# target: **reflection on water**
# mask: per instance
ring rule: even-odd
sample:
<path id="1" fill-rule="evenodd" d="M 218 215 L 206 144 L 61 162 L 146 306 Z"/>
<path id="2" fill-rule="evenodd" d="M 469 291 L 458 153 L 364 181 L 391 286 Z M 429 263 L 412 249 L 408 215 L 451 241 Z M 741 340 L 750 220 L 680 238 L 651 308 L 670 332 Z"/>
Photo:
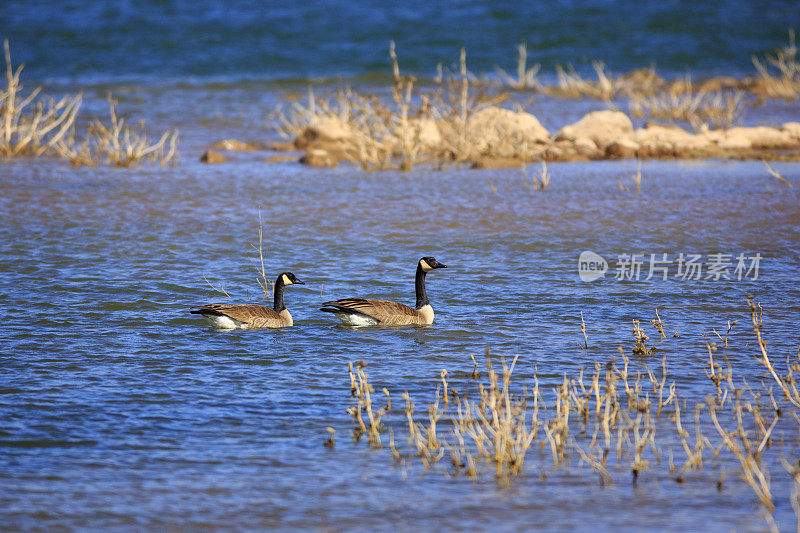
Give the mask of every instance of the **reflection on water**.
<path id="1" fill-rule="evenodd" d="M 635 171 L 635 162 L 551 165 L 551 188 L 532 192 L 519 170 L 365 174 L 355 169 L 321 170 L 247 160 L 213 168 L 188 160 L 179 169 L 72 169 L 46 161 L 5 163 L 0 184 L 0 301 L 3 307 L 0 447 L 0 502 L 7 524 L 104 528 L 322 527 L 335 524 L 337 528 L 409 527 L 432 522 L 449 528 L 491 527 L 499 520 L 509 529 L 539 527 L 558 530 L 603 527 L 685 529 L 713 510 L 719 529 L 763 529 L 750 489 L 731 481 L 722 493 L 707 489 L 715 482 L 599 487 L 576 471 L 544 479 L 534 470 L 504 491 L 488 479 L 475 483 L 394 468 L 388 451 L 370 452 L 349 440 L 347 361 L 367 360 L 372 383 L 425 400 L 446 367 L 457 385 L 471 369 L 470 353 L 520 354 L 516 379 L 522 384 L 536 362 L 545 388 L 560 382 L 562 375 L 615 357 L 617 344 L 631 345 L 630 319 L 649 323 L 657 306 L 668 330 L 681 333 L 663 348 L 685 398 L 703 398 L 709 383 L 698 365 L 705 355 L 701 334 L 738 318 L 731 340 L 747 343 L 745 294 L 754 293 L 764 306 L 771 350 L 783 356 L 796 352 L 800 269 L 798 192 L 771 180 L 760 163 L 643 163 L 643 194 L 621 190 Z M 259 301 L 250 243 L 257 243 L 258 207 L 263 211 L 267 275 L 289 269 L 308 283 L 286 297 L 297 327 L 275 331 L 216 332 L 187 312 L 191 306 L 225 299 L 211 292 L 203 278 L 222 283 L 235 301 Z M 613 271 L 589 284 L 578 278 L 578 256 L 587 249 L 615 263 L 620 254 L 762 254 L 758 280 L 615 280 Z M 428 277 L 428 291 L 437 319 L 430 328 L 349 330 L 317 309 L 322 301 L 353 295 L 386 298 L 412 304 L 415 261 L 432 254 L 450 266 L 446 275 Z M 756 359 L 741 358 L 736 372 L 750 380 L 764 377 Z M 793 511 L 781 501 L 775 515 L 782 527 L 792 525 Z M 590 350 L 579 350 L 581 311 L 586 321 Z M 337 428 L 337 447 L 324 449 L 325 426 Z M 779 166 L 784 176 L 798 176 L 798 164 Z"/>

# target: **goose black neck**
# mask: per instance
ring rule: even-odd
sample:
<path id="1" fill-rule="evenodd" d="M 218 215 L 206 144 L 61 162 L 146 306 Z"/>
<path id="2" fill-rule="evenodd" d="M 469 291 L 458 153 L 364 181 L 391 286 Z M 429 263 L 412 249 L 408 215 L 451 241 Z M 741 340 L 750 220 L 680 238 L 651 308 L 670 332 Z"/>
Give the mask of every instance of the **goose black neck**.
<path id="1" fill-rule="evenodd" d="M 426 292 L 425 281 L 426 273 L 418 263 L 415 280 L 416 300 L 416 308 L 419 309 L 429 304 L 429 301 Z"/>
<path id="2" fill-rule="evenodd" d="M 285 309 L 283 298 L 284 285 L 283 276 L 280 276 L 277 280 L 274 286 L 274 305 L 273 307 L 276 312 L 280 312 Z"/>

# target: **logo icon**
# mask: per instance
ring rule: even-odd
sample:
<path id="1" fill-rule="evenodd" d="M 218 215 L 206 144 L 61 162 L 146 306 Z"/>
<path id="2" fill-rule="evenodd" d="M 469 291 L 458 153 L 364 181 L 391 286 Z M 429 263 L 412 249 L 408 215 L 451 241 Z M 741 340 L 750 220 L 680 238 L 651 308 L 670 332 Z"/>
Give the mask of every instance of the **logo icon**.
<path id="1" fill-rule="evenodd" d="M 590 251 L 584 251 L 579 255 L 578 271 L 580 279 L 584 282 L 591 282 L 604 276 L 605 273 L 608 269 L 608 263 L 602 256 Z"/>

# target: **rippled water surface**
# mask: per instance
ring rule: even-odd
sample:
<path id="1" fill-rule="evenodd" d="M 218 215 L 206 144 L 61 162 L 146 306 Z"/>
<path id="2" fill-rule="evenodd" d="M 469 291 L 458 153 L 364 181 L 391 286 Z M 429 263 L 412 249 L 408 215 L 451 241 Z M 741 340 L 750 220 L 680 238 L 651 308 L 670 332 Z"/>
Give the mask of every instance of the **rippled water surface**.
<path id="1" fill-rule="evenodd" d="M 406 389 L 422 404 L 430 400 L 441 368 L 449 369 L 455 387 L 467 386 L 471 353 L 517 355 L 520 384 L 531 377 L 534 363 L 545 387 L 616 355 L 616 344 L 631 345 L 630 319 L 651 320 L 657 306 L 669 332 L 682 335 L 660 344 L 684 398 L 701 398 L 710 390 L 701 365 L 706 352 L 701 335 L 738 317 L 732 336 L 743 344 L 750 339 L 745 295 L 752 292 L 764 306 L 771 351 L 786 355 L 796 351 L 800 269 L 798 193 L 768 176 L 759 162 L 646 162 L 641 195 L 632 188 L 635 162 L 552 164 L 550 188 L 534 192 L 520 170 L 364 173 L 352 167 L 319 170 L 246 158 L 222 166 L 204 166 L 191 157 L 191 143 L 179 169 L 71 169 L 59 162 L 20 160 L 3 164 L 0 185 L 0 299 L 4 312 L 0 382 L 0 503 L 6 527 L 151 528 L 418 528 L 433 524 L 455 528 L 550 529 L 639 528 L 686 529 L 714 508 L 716 530 L 764 528 L 752 495 L 742 483 L 716 493 L 712 481 L 676 485 L 667 479 L 600 487 L 578 469 L 543 479 L 549 456 L 534 451 L 529 470 L 505 490 L 488 478 L 476 483 L 394 466 L 389 450 L 375 451 L 350 440 L 348 361 L 364 360 L 376 389 L 388 387 L 397 397 Z M 227 299 L 211 292 L 204 278 L 223 285 L 236 301 L 259 301 L 253 266 L 259 206 L 263 220 L 267 272 L 291 270 L 308 284 L 286 289 L 286 301 L 297 327 L 275 331 L 215 331 L 187 311 L 194 305 Z M 421 255 L 433 255 L 451 267 L 428 275 L 428 291 L 437 314 L 433 327 L 349 330 L 317 310 L 323 300 L 353 295 L 386 297 L 413 304 L 413 270 Z M 618 254 L 717 253 L 763 255 L 757 280 L 615 280 Z M 605 278 L 588 284 L 579 280 L 576 261 L 583 250 L 595 251 L 612 264 Z M 754 358 L 736 358 L 738 376 L 761 380 L 765 376 Z M 775 517 L 788 528 L 794 517 L 787 501 L 781 501 Z M 590 350 L 579 350 L 581 311 L 586 321 Z M 324 448 L 325 426 L 337 428 L 337 447 Z M 783 163 L 778 169 L 796 183 L 800 165 Z"/>
<path id="2" fill-rule="evenodd" d="M 322 77 L 347 77 L 386 72 L 389 40 L 396 41 L 402 66 L 424 76 L 434 76 L 437 63 L 450 64 L 457 60 L 460 47 L 466 47 L 473 70 L 492 73 L 496 66 L 515 69 L 516 44 L 527 41 L 530 63 L 539 63 L 552 76 L 556 64 L 572 64 L 585 73 L 592 73 L 591 60 L 603 60 L 615 74 L 657 64 L 660 72 L 683 77 L 690 68 L 695 75 L 756 73 L 749 55 L 762 54 L 786 43 L 789 29 L 800 27 L 800 13 L 794 0 L 718 0 L 714 2 L 641 2 L 633 0 L 530 2 L 467 0 L 444 4 L 412 0 L 396 4 L 371 0 L 256 3 L 232 0 L 223 4 L 212 0 L 143 0 L 135 2 L 95 2 L 84 0 L 6 0 L 0 4 L 0 37 L 9 39 L 18 60 L 26 62 L 33 79 L 63 80 L 174 79 L 305 79 Z"/>
<path id="3" fill-rule="evenodd" d="M 266 163 L 267 151 L 233 155 L 226 165 L 202 165 L 198 159 L 209 144 L 224 138 L 273 141 L 271 112 L 322 79 L 386 94 L 389 40 L 396 41 L 402 70 L 424 80 L 456 60 L 463 45 L 475 74 L 515 68 L 515 46 L 523 41 L 549 84 L 559 63 L 593 76 L 592 60 L 604 60 L 613 76 L 653 64 L 667 77 L 755 74 L 750 57 L 786 44 L 788 29 L 800 26 L 795 0 L 695 2 L 462 2 L 454 3 L 302 2 L 289 5 L 174 0 L 130 2 L 7 0 L 0 2 L 0 40 L 9 39 L 15 66 L 25 61 L 25 94 L 44 81 L 47 97 L 84 92 L 78 131 L 95 115 L 106 119 L 110 92 L 131 124 L 144 117 L 151 136 L 178 127 L 182 164 L 173 168 L 70 168 L 62 161 L 18 159 L 0 162 L 0 530 L 430 530 L 764 530 L 768 525 L 730 458 L 705 456 L 708 466 L 679 485 L 666 464 L 685 460 L 679 441 L 660 434 L 670 421 L 659 420 L 659 440 L 666 448 L 634 485 L 626 464 L 616 466 L 614 484 L 603 486 L 579 458 L 556 470 L 542 438 L 527 454 L 521 475 L 503 488 L 488 471 L 476 481 L 446 475 L 446 463 L 427 473 L 419 461 L 395 464 L 390 451 L 351 440 L 349 362 L 363 360 L 376 391 L 388 388 L 396 406 L 408 390 L 423 418 L 445 368 L 453 389 L 475 393 L 470 354 L 517 357 L 514 390 L 532 386 L 535 372 L 548 399 L 561 381 L 632 351 L 631 320 L 640 320 L 659 352 L 630 362 L 632 373 L 658 368 L 663 355 L 679 394 L 691 406 L 711 392 L 706 345 L 736 319 L 726 354 L 738 380 L 772 383 L 755 354 L 746 295 L 762 303 L 769 350 L 777 362 L 797 354 L 800 311 L 800 163 L 774 163 L 793 189 L 770 177 L 761 162 L 643 162 L 641 194 L 631 180 L 638 167 L 633 161 L 550 164 L 551 186 L 533 191 L 531 178 L 539 168 L 366 173 L 344 163 L 337 169 L 311 169 L 295 163 Z M 270 279 L 289 269 L 308 284 L 285 289 L 296 327 L 272 331 L 214 331 L 188 309 L 203 303 L 230 301 L 208 286 L 222 284 L 236 302 L 262 302 L 256 277 L 259 212 L 263 220 L 265 267 Z M 428 292 L 437 316 L 430 328 L 346 329 L 318 308 L 323 301 L 348 296 L 376 296 L 413 304 L 413 269 L 423 255 L 432 255 L 450 267 L 428 275 Z M 770 468 L 778 528 L 794 528 L 790 479 L 775 458 L 798 450 L 797 425 L 786 415 L 776 429 Z M 552 133 L 606 103 L 558 100 L 522 92 L 513 96 Z M 730 280 L 676 278 L 679 254 L 730 254 Z M 800 118 L 797 101 L 775 101 L 747 109 L 744 125 L 777 125 Z M 611 267 L 601 280 L 582 282 L 577 261 L 584 250 L 601 255 Z M 616 279 L 624 255 L 644 254 L 640 279 Z M 647 279 L 650 254 L 670 259 L 669 279 Z M 761 257 L 758 270 L 738 278 L 734 271 L 738 254 Z M 402 447 L 402 410 L 385 417 Z M 650 325 L 657 307 L 666 328 L 664 341 Z M 325 447 L 326 427 L 335 428 L 336 447 Z M 585 320 L 588 348 L 582 349 L 581 316 Z"/>

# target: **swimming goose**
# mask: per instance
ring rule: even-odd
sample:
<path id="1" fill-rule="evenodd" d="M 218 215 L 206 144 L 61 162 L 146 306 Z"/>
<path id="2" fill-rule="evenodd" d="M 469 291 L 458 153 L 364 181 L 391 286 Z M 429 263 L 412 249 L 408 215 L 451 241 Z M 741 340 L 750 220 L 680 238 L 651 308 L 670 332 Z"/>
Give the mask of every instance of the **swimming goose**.
<path id="1" fill-rule="evenodd" d="M 326 302 L 322 304 L 321 311 L 334 313 L 344 325 L 353 326 L 365 326 L 376 325 L 387 326 L 410 325 L 428 325 L 433 323 L 434 313 L 427 296 L 425 286 L 425 276 L 431 269 L 448 268 L 433 257 L 424 257 L 419 260 L 416 272 L 415 284 L 416 292 L 416 307 L 412 308 L 397 302 L 377 299 L 349 298 Z"/>
<path id="2" fill-rule="evenodd" d="M 290 272 L 284 272 L 278 276 L 274 286 L 274 304 L 273 308 L 265 306 L 249 304 L 210 304 L 191 310 L 192 314 L 200 314 L 214 327 L 220 329 L 242 329 L 279 328 L 293 325 L 293 320 L 283 301 L 283 292 L 285 285 L 304 284 Z"/>

